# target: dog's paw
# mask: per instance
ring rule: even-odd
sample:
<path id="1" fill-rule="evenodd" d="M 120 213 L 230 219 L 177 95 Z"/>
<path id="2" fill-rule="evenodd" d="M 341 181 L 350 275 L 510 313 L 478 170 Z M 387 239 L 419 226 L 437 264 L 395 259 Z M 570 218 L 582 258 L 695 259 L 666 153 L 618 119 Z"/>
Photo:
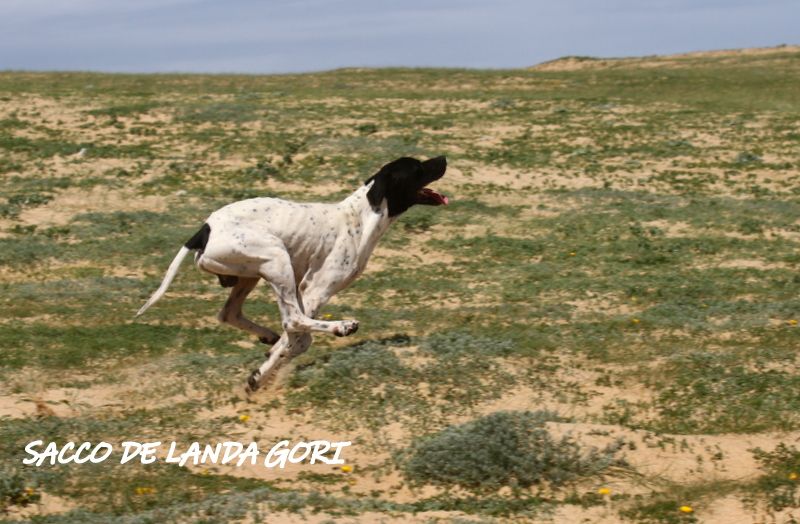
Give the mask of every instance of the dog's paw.
<path id="1" fill-rule="evenodd" d="M 341 337 L 350 335 L 354 333 L 358 330 L 359 325 L 358 321 L 354 320 L 346 320 L 339 322 L 339 326 L 334 329 L 334 334 Z"/>
<path id="2" fill-rule="evenodd" d="M 254 369 L 247 381 L 247 387 L 246 389 L 248 393 L 252 393 L 258 390 L 260 386 L 259 382 L 261 377 L 261 373 L 258 369 Z"/>

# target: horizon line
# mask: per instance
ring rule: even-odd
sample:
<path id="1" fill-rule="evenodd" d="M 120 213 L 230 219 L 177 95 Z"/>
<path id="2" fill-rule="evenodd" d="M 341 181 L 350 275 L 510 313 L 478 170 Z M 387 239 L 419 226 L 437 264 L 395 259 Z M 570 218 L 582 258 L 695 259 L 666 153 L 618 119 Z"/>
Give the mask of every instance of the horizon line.
<path id="1" fill-rule="evenodd" d="M 124 75 L 164 75 L 255 76 L 283 76 L 324 74 L 340 72 L 347 72 L 393 70 L 442 70 L 465 71 L 492 71 L 496 72 L 530 70 L 542 65 L 555 63 L 568 59 L 621 61 L 651 58 L 689 58 L 707 53 L 737 53 L 746 51 L 779 52 L 783 50 L 800 50 L 800 44 L 781 43 L 776 45 L 738 48 L 721 48 L 701 49 L 676 53 L 614 56 L 576 55 L 564 55 L 532 64 L 515 67 L 496 67 L 443 66 L 385 65 L 366 66 L 362 65 L 350 65 L 327 69 L 316 69 L 289 71 L 255 72 L 233 71 L 183 71 L 179 70 L 167 71 L 124 71 L 93 69 L 76 69 L 70 70 L 48 69 L 0 69 L 0 74 L 24 73 L 29 74 L 91 74 Z"/>

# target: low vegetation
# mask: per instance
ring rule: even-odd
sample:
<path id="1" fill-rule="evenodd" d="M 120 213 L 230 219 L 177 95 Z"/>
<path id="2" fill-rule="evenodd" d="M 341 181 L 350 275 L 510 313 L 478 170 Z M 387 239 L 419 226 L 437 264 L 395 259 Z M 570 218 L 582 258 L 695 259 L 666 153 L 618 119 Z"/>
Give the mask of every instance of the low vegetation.
<path id="1" fill-rule="evenodd" d="M 554 438 L 546 426 L 547 422 L 562 421 L 557 414 L 546 412 L 509 412 L 499 411 L 461 425 L 447 427 L 439 432 L 414 442 L 403 465 L 404 473 L 409 482 L 420 484 L 438 484 L 446 487 L 455 486 L 477 491 L 492 492 L 502 487 L 523 488 L 545 483 L 555 487 L 578 478 L 600 475 L 609 466 L 620 462 L 614 457 L 622 443 L 601 450 L 593 449 L 584 451 L 578 443 L 569 436 Z"/>
<path id="2" fill-rule="evenodd" d="M 275 76 L 0 73 L 0 390 L 0 519 L 42 522 L 252 522 L 270 518 L 491 522 L 553 518 L 554 522 L 701 522 L 734 512 L 742 522 L 796 522 L 798 514 L 798 353 L 800 345 L 800 126 L 800 51 L 790 46 L 765 52 L 613 61 L 572 59 L 528 70 L 378 69 Z M 301 200 L 336 201 L 395 157 L 448 155 L 449 173 L 435 186 L 451 198 L 448 208 L 413 209 L 384 237 L 364 276 L 325 307 L 323 315 L 361 320 L 360 332 L 346 340 L 316 335 L 313 347 L 282 371 L 275 384 L 249 398 L 243 391 L 248 372 L 263 359 L 264 345 L 214 321 L 225 295 L 215 280 L 185 265 L 166 297 L 142 319 L 133 319 L 179 248 L 211 211 L 234 199 L 268 195 Z M 276 471 L 255 467 L 120 464 L 24 466 L 24 446 L 31 441 L 258 442 L 263 450 L 281 440 L 350 440 L 345 466 L 303 465 Z M 269 289 L 260 285 L 246 305 L 247 316 L 277 328 L 278 313 Z"/>

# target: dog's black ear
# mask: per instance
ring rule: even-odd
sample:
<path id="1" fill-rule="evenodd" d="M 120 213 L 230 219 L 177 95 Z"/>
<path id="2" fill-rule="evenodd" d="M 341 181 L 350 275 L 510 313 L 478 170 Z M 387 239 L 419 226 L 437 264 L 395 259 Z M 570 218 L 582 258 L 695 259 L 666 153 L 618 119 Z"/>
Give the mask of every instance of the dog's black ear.
<path id="1" fill-rule="evenodd" d="M 365 184 L 369 184 L 372 180 L 373 184 L 367 194 L 368 201 L 373 209 L 378 210 L 387 193 L 388 187 L 388 171 L 387 166 L 382 167 L 380 171 L 365 182 Z"/>

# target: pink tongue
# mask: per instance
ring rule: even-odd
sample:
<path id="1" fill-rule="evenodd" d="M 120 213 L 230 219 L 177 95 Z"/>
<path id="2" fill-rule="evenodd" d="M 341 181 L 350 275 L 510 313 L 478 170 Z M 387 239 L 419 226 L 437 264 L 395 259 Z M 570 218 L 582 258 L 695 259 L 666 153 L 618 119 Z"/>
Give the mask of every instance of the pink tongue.
<path id="1" fill-rule="evenodd" d="M 437 201 L 444 205 L 448 205 L 449 201 L 448 197 L 437 192 L 429 188 L 423 188 L 423 192 L 428 196 L 433 197 Z"/>

